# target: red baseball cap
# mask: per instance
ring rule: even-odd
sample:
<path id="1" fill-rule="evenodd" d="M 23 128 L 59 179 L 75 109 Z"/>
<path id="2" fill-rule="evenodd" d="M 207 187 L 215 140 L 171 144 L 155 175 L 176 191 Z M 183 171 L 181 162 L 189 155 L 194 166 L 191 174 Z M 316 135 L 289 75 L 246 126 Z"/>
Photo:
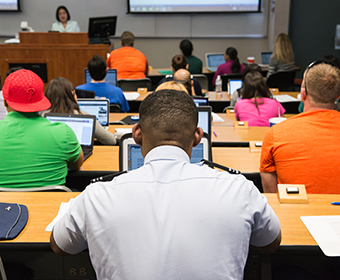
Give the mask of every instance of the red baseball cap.
<path id="1" fill-rule="evenodd" d="M 36 112 L 46 110 L 50 108 L 51 104 L 49 100 L 45 97 L 44 92 L 44 84 L 40 77 L 30 70 L 22 70 L 18 70 L 9 75 L 5 80 L 3 91 L 3 97 L 9 106 L 16 111 L 23 112 Z"/>

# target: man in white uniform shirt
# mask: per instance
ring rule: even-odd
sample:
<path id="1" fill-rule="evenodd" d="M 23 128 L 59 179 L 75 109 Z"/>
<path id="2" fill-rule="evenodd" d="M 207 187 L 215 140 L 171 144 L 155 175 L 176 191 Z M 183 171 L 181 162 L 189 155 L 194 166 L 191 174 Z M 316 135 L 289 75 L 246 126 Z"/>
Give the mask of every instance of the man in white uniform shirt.
<path id="1" fill-rule="evenodd" d="M 233 175 L 198 164 L 190 164 L 190 157 L 193 147 L 199 143 L 203 134 L 202 128 L 197 128 L 198 111 L 191 97 L 184 92 L 171 90 L 161 90 L 146 97 L 140 107 L 140 123 L 133 126 L 133 136 L 136 143 L 140 145 L 145 162 L 141 168 L 115 178 L 110 182 L 101 182 L 90 185 L 74 201 L 69 210 L 55 226 L 51 235 L 51 247 L 58 254 L 76 254 L 87 248 L 98 279 L 243 279 L 243 273 L 250 245 L 262 251 L 271 253 L 277 249 L 281 241 L 280 223 L 265 197 L 261 195 L 252 182 L 247 180 L 241 175 Z"/>

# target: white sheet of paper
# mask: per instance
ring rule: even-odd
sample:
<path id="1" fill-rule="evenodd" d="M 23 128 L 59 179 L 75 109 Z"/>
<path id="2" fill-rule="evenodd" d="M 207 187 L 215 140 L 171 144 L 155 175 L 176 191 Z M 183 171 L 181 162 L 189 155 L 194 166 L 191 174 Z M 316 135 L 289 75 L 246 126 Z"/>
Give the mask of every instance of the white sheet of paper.
<path id="1" fill-rule="evenodd" d="M 124 92 L 124 97 L 125 95 L 126 100 L 131 101 L 135 100 L 141 95 L 137 92 Z"/>
<path id="2" fill-rule="evenodd" d="M 340 256 L 340 215 L 335 215 L 333 216 L 302 216 L 300 217 L 302 221 L 321 249 L 326 256 L 331 257 L 336 257 Z"/>
<path id="3" fill-rule="evenodd" d="M 73 201 L 73 198 L 72 198 L 67 202 L 62 202 L 59 208 L 58 214 L 57 215 L 51 223 L 46 227 L 45 231 L 50 232 L 51 232 L 53 228 L 56 223 L 66 212 L 69 208 Z"/>
<path id="4" fill-rule="evenodd" d="M 299 101 L 298 99 L 286 94 L 282 94 L 284 95 L 274 95 L 274 97 L 277 101 L 281 103 L 286 102 Z"/>
<path id="5" fill-rule="evenodd" d="M 220 117 L 220 116 L 213 112 L 212 113 L 213 118 L 212 122 L 224 122 L 224 119 Z"/>

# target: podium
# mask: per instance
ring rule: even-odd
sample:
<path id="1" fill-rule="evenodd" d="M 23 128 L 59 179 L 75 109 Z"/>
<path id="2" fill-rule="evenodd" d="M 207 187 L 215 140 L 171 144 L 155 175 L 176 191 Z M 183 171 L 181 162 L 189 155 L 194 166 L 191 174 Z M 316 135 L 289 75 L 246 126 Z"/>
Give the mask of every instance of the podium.
<path id="1" fill-rule="evenodd" d="M 105 59 L 109 50 L 109 45 L 98 45 L 88 44 L 88 37 L 86 32 L 72 33 L 42 32 L 19 32 L 20 44 L 0 44 L 0 61 L 1 85 L 3 86 L 8 68 L 22 65 L 25 68 L 30 69 L 37 73 L 43 80 L 46 88 L 48 82 L 59 76 L 69 79 L 73 83 L 75 87 L 81 84 L 85 83 L 84 70 L 87 66 L 88 62 L 95 54 L 103 56 Z"/>

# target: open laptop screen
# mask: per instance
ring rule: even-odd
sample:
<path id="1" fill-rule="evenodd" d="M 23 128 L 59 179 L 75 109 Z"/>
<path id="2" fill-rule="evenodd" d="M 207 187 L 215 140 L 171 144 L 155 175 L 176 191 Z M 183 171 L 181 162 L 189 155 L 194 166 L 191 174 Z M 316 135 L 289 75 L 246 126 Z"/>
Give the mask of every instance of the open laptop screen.
<path id="1" fill-rule="evenodd" d="M 95 115 L 98 122 L 103 126 L 108 126 L 109 124 L 109 100 L 105 99 L 78 99 L 77 102 L 79 106 L 80 110 L 84 111 L 89 114 L 91 115 Z"/>
<path id="2" fill-rule="evenodd" d="M 269 64 L 270 58 L 272 54 L 272 52 L 262 52 L 261 54 L 262 64 Z"/>
<path id="3" fill-rule="evenodd" d="M 236 91 L 236 90 L 241 88 L 243 84 L 243 83 L 241 79 L 230 79 L 229 82 L 229 92 L 227 93 L 232 94 Z"/>
<path id="4" fill-rule="evenodd" d="M 108 69 L 108 71 L 105 77 L 105 82 L 110 84 L 114 86 L 116 86 L 117 82 L 117 70 L 115 69 Z M 91 77 L 88 69 L 85 69 L 85 83 L 90 83 L 92 79 Z"/>
<path id="5" fill-rule="evenodd" d="M 206 62 L 207 67 L 217 67 L 221 64 L 225 62 L 224 55 L 223 53 L 207 53 L 206 56 Z"/>
<path id="6" fill-rule="evenodd" d="M 60 115 L 54 114 L 49 113 L 44 116 L 48 119 L 53 123 L 54 122 L 61 122 L 67 124 L 74 132 L 81 146 L 93 146 L 95 120 L 95 116 L 83 115 L 76 115 L 58 114 Z"/>
<path id="7" fill-rule="evenodd" d="M 202 131 L 207 134 L 209 139 L 210 139 L 211 135 L 211 116 L 212 108 L 209 106 L 199 106 L 198 109 L 199 113 L 198 118 L 198 127 L 200 127 L 204 130 Z"/>

